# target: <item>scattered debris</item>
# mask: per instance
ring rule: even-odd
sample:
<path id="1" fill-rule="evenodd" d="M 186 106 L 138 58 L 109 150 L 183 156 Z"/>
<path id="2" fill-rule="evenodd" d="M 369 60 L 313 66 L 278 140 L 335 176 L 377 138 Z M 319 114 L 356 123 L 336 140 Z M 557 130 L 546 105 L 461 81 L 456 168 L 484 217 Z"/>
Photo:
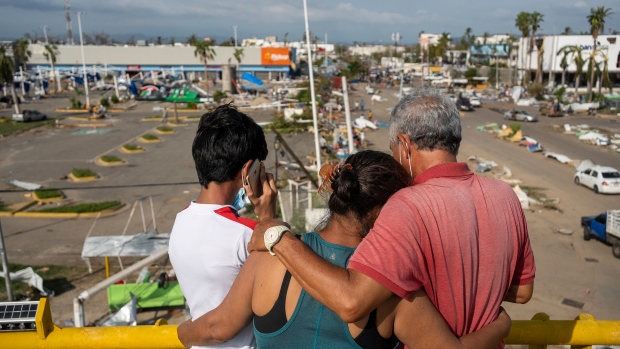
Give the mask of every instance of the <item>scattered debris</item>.
<path id="1" fill-rule="evenodd" d="M 35 183 L 33 183 L 25 182 L 17 180 L 11 180 L 10 183 L 11 184 L 17 187 L 28 190 L 36 190 L 41 188 L 43 186 Z"/>
<path id="2" fill-rule="evenodd" d="M 554 153 L 552 152 L 546 151 L 542 153 L 545 157 L 550 158 L 556 159 L 558 161 L 563 164 L 568 164 L 572 163 L 572 160 L 566 156 L 561 154 Z"/>
<path id="3" fill-rule="evenodd" d="M 11 281 L 21 281 L 28 284 L 30 286 L 35 288 L 40 291 L 42 296 L 54 296 L 54 292 L 44 287 L 42 277 L 35 272 L 32 267 L 27 267 L 27 268 L 14 272 L 9 273 Z M 0 277 L 5 278 L 5 271 L 0 271 Z"/>
<path id="4" fill-rule="evenodd" d="M 573 230 L 562 228 L 558 228 L 557 227 L 556 232 L 565 235 L 571 235 L 573 234 Z"/>
<path id="5" fill-rule="evenodd" d="M 542 205 L 542 203 L 537 200 L 530 197 L 523 191 L 519 185 L 516 185 L 513 189 L 518 198 L 521 203 L 523 209 L 529 209 L 531 204 L 532 205 Z"/>

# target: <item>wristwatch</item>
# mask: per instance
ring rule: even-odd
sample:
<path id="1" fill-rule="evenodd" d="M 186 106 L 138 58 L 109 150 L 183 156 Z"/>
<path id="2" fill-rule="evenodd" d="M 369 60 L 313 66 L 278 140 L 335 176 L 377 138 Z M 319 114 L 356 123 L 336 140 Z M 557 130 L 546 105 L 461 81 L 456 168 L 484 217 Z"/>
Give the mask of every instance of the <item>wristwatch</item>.
<path id="1" fill-rule="evenodd" d="M 290 228 L 283 226 L 273 226 L 275 227 L 268 228 L 265 232 L 264 236 L 264 240 L 265 246 L 271 255 L 276 256 L 272 249 L 274 245 L 280 241 L 281 237 L 285 232 L 290 231 Z"/>

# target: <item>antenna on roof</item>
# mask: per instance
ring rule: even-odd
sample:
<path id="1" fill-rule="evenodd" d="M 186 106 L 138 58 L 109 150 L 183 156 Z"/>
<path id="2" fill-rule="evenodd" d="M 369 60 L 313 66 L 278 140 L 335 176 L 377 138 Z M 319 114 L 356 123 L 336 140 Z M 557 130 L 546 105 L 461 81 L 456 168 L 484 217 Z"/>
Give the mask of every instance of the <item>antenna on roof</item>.
<path id="1" fill-rule="evenodd" d="M 72 45 L 74 45 L 74 42 L 72 32 L 71 18 L 70 9 L 70 4 L 69 0 L 65 0 L 66 19 L 67 25 L 67 44 Z"/>

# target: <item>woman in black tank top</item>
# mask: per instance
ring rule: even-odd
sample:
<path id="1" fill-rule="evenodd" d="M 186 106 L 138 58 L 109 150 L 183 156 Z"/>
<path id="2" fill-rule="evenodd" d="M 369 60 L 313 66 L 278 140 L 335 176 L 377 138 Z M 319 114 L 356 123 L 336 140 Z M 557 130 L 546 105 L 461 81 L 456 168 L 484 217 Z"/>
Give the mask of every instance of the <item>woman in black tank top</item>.
<path id="1" fill-rule="evenodd" d="M 265 253 L 251 253 L 230 291 L 220 306 L 199 318 L 185 322 L 178 329 L 179 338 L 186 347 L 212 345 L 222 343 L 234 337 L 255 317 L 255 329 L 263 333 L 275 333 L 281 330 L 289 320 L 296 301 L 295 297 L 289 299 L 290 294 L 299 294 L 301 289 L 298 283 L 292 279 L 279 260 Z M 400 164 L 389 155 L 374 151 L 364 151 L 348 157 L 344 165 L 321 171 L 325 178 L 319 192 L 328 194 L 328 205 L 331 214 L 325 227 L 317 234 L 328 243 L 355 248 L 371 228 L 380 209 L 390 196 L 400 189 L 409 185 L 410 177 Z M 510 326 L 510 319 L 505 312 L 500 313 L 497 320 L 477 331 L 460 338 L 455 337 L 423 291 L 418 291 L 409 301 L 394 297 L 374 311 L 363 324 L 348 325 L 357 346 L 363 348 L 395 348 L 395 335 L 410 348 L 414 348 L 420 343 L 432 343 L 442 348 L 494 349 L 508 333 Z M 295 342 L 283 347 L 312 348 L 314 344 Z"/>

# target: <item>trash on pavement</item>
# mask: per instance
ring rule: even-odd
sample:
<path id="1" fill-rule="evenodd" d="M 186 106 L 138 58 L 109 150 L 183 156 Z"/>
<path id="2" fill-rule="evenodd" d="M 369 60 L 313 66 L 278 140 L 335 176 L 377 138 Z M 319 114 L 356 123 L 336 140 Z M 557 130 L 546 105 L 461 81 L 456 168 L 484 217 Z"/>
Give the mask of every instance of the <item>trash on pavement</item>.
<path id="1" fill-rule="evenodd" d="M 543 150 L 542 146 L 538 143 L 536 144 L 535 144 L 527 146 L 528 151 L 533 152 L 542 152 Z"/>
<path id="2" fill-rule="evenodd" d="M 558 228 L 557 227 L 556 232 L 564 235 L 571 235 L 573 234 L 573 230 L 569 229 L 562 228 Z"/>
<path id="3" fill-rule="evenodd" d="M 572 160 L 566 156 L 564 155 L 546 151 L 542 154 L 546 157 L 555 159 L 561 163 L 563 164 L 567 164 L 572 162 Z"/>
<path id="4" fill-rule="evenodd" d="M 17 180 L 11 180 L 10 183 L 11 184 L 17 187 L 28 190 L 36 190 L 41 188 L 42 186 L 38 184 L 34 183 L 25 182 Z"/>
<path id="5" fill-rule="evenodd" d="M 523 209 L 529 209 L 531 204 L 532 205 L 541 205 L 541 203 L 535 199 L 531 198 L 521 189 L 519 185 L 516 185 L 513 189 L 518 198 L 521 203 Z"/>

